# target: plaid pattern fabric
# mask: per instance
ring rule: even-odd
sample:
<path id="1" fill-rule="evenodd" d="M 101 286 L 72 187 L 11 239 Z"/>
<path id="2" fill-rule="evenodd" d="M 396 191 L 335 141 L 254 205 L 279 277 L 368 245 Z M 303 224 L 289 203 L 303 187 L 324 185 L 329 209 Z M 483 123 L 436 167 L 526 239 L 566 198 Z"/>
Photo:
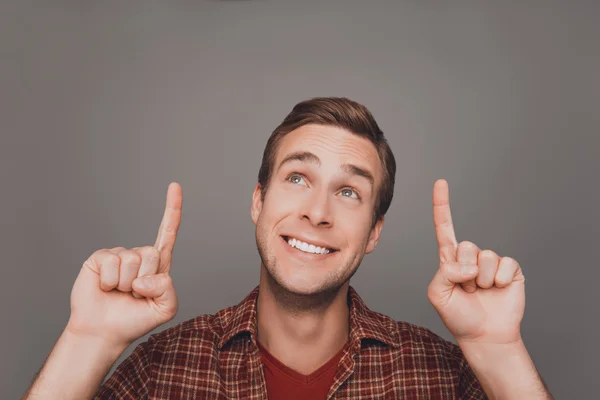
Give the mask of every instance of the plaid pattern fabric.
<path id="1" fill-rule="evenodd" d="M 258 286 L 240 304 L 224 309 L 213 315 L 202 315 L 149 337 L 148 341 L 138 345 L 130 356 L 119 365 L 111 377 L 101 387 L 93 399 L 268 399 L 262 363 L 256 340 Z M 355 290 L 350 286 L 348 297 L 350 309 L 350 330 L 349 345 L 341 359 L 327 399 L 488 399 L 458 346 L 443 339 L 427 329 L 404 322 L 398 322 L 382 314 L 369 310 Z"/>

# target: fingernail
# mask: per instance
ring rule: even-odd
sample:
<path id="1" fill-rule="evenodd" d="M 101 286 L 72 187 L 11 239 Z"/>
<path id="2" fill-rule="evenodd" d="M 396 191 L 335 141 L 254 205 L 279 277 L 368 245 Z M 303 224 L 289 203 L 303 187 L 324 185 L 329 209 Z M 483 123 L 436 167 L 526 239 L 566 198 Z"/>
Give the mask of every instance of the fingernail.
<path id="1" fill-rule="evenodd" d="M 477 286 L 469 285 L 465 285 L 463 288 L 466 292 L 471 293 L 475 292 L 477 288 Z"/>

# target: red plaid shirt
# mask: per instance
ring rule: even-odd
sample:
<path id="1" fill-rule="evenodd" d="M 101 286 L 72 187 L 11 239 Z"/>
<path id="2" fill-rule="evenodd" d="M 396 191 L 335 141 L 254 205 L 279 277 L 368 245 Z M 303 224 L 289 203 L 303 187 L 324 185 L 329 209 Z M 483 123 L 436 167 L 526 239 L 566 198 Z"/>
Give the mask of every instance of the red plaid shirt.
<path id="1" fill-rule="evenodd" d="M 149 337 L 148 341 L 139 344 L 128 358 L 123 361 L 95 395 L 95 399 L 268 399 L 262 363 L 257 342 L 257 312 L 256 303 L 258 292 L 257 286 L 240 304 L 224 309 L 213 315 L 202 315 Z M 351 286 L 348 296 L 350 312 L 349 344 L 339 363 L 333 382 L 328 394 L 329 399 L 488 399 L 458 346 L 443 339 L 427 329 L 404 322 L 399 322 L 369 309 Z"/>

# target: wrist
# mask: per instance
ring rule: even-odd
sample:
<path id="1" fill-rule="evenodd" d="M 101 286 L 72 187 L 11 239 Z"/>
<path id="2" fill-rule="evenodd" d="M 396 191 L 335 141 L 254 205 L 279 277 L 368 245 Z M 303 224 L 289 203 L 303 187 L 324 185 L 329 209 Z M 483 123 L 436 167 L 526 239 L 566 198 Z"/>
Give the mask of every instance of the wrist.
<path id="1" fill-rule="evenodd" d="M 68 325 L 67 326 L 62 334 L 64 342 L 69 344 L 69 347 L 85 349 L 85 352 L 91 354 L 97 354 L 107 361 L 111 360 L 115 361 L 125 351 L 129 344 L 116 341 L 106 337 L 80 332 Z"/>
<path id="2" fill-rule="evenodd" d="M 74 399 L 91 398 L 114 363 L 125 349 L 127 347 L 114 344 L 101 337 L 93 335 L 74 334 L 68 326 L 62 333 L 41 370 L 36 380 L 26 394 L 26 399 Z"/>
<path id="3" fill-rule="evenodd" d="M 513 352 L 526 351 L 522 336 L 518 335 L 508 340 L 505 339 L 499 340 L 492 338 L 468 339 L 456 339 L 458 346 L 464 351 L 480 352 L 481 351 L 509 351 Z"/>
<path id="4" fill-rule="evenodd" d="M 62 335 L 68 340 L 76 344 L 84 344 L 91 349 L 105 350 L 109 354 L 114 354 L 119 353 L 115 356 L 117 357 L 131 344 L 124 341 L 117 340 L 106 335 L 90 333 L 88 330 L 84 330 L 80 328 L 70 320 L 69 320 Z"/>
<path id="5" fill-rule="evenodd" d="M 522 339 L 520 338 L 514 341 L 497 343 L 492 341 L 457 341 L 467 361 L 483 387 L 487 395 L 492 399 L 519 399 L 524 398 L 539 399 L 547 399 L 547 393 L 539 375 Z"/>

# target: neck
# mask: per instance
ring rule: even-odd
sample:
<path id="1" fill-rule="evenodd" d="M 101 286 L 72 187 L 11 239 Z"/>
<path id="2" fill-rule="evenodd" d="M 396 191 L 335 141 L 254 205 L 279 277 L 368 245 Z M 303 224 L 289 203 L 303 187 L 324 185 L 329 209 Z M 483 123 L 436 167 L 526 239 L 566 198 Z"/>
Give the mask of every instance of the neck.
<path id="1" fill-rule="evenodd" d="M 349 282 L 345 283 L 340 287 L 333 290 L 313 295 L 300 295 L 288 292 L 273 280 L 263 266 L 261 272 L 257 304 L 258 312 L 258 340 L 272 355 L 287 366 L 303 374 L 309 374 L 324 364 L 340 350 L 348 340 L 349 330 L 349 309 L 347 303 L 347 298 Z"/>

